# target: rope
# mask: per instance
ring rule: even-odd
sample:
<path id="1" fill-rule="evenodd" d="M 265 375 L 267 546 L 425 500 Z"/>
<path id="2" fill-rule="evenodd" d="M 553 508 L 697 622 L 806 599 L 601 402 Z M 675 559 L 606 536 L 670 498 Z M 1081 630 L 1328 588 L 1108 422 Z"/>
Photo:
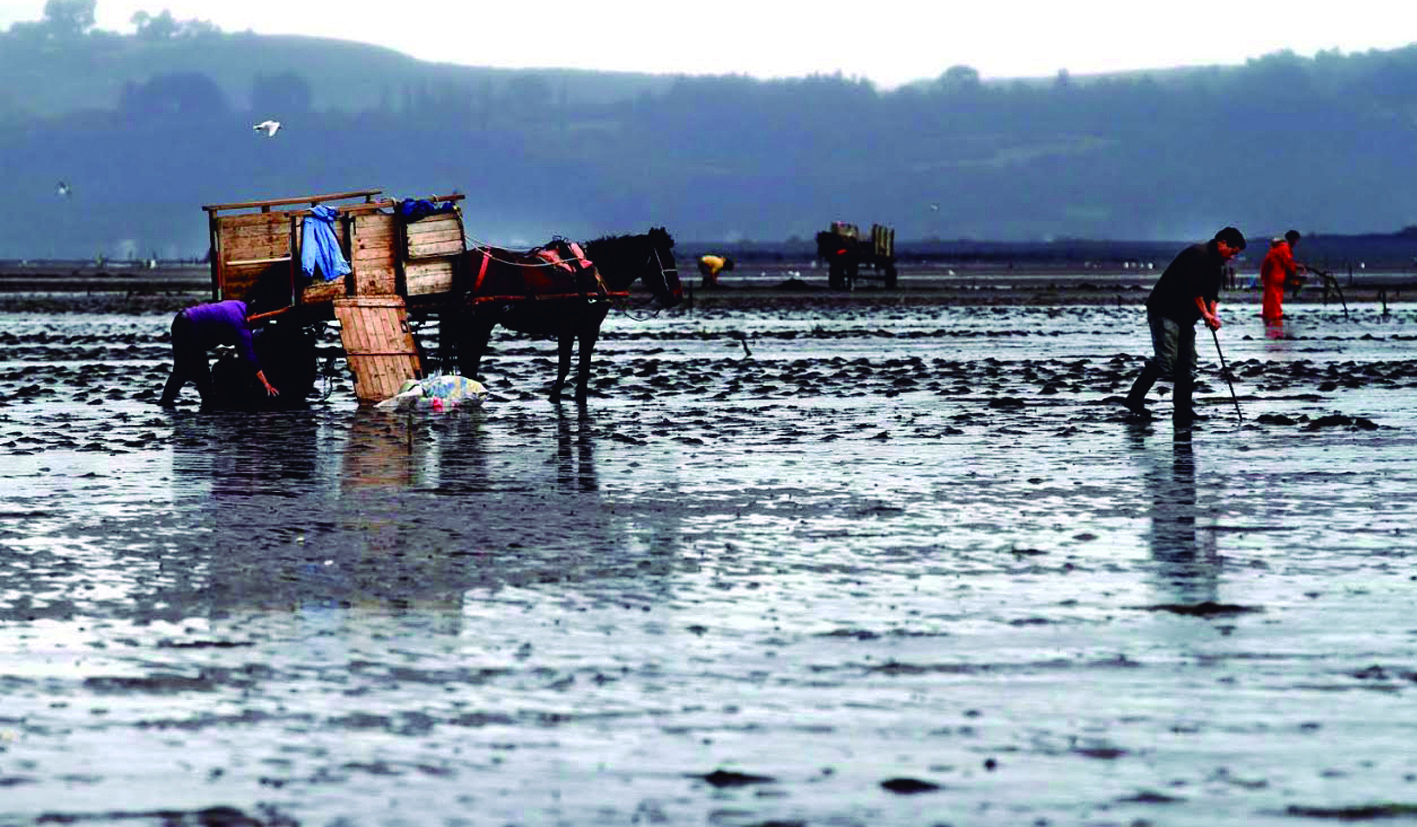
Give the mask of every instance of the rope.
<path id="1" fill-rule="evenodd" d="M 468 248 L 468 252 L 478 252 L 489 260 L 504 264 L 516 266 L 542 268 L 559 266 L 562 262 L 552 262 L 543 260 L 539 263 L 506 260 L 493 255 L 489 251 L 502 249 L 491 245 L 478 239 L 473 238 L 474 245 Z M 567 241 L 563 237 L 555 236 L 551 241 Z M 537 258 L 534 252 L 528 252 L 528 257 Z M 533 248 L 533 250 L 545 249 L 545 246 Z"/>
<path id="2" fill-rule="evenodd" d="M 559 266 L 560 262 L 542 261 L 538 263 L 505 260 L 494 255 L 489 251 L 502 249 L 491 245 L 480 239 L 469 237 L 473 244 L 467 251 L 477 252 L 488 260 L 512 266 L 542 268 Z M 612 295 L 612 308 L 619 310 L 635 321 L 644 321 L 658 316 L 663 310 L 662 306 L 640 315 L 641 311 L 624 307 Z M 677 267 L 664 267 L 657 249 L 651 246 L 650 256 L 647 256 L 646 264 L 650 263 L 651 256 L 659 267 L 662 277 L 668 287 L 667 273 L 678 273 Z M 551 242 L 566 241 L 563 237 L 555 236 Z M 528 253 L 529 257 L 536 258 L 535 253 Z M 544 249 L 544 247 L 532 248 L 534 249 Z M 650 302 L 656 301 L 651 297 Z"/>

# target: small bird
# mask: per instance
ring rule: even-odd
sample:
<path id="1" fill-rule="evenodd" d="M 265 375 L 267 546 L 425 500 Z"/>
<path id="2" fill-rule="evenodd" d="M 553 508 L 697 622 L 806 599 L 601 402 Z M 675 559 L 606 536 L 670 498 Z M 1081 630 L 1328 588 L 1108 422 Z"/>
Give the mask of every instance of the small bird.
<path id="1" fill-rule="evenodd" d="M 273 120 L 267 120 L 254 125 L 253 128 L 256 131 L 265 133 L 267 137 L 273 137 L 281 126 L 280 122 Z"/>
<path id="2" fill-rule="evenodd" d="M 940 208 L 939 203 L 929 203 L 929 209 L 933 212 L 938 212 Z"/>
<path id="3" fill-rule="evenodd" d="M 64 181 L 59 181 L 57 185 L 57 192 L 60 197 L 69 197 L 72 191 L 70 186 Z"/>

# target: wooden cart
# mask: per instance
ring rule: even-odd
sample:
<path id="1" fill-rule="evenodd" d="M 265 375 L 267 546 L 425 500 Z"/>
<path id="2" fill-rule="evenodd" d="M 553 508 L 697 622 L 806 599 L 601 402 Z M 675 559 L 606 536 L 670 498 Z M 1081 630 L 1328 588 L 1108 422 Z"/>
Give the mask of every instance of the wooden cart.
<path id="1" fill-rule="evenodd" d="M 816 237 L 818 258 L 827 261 L 829 268 L 829 285 L 831 289 L 854 288 L 856 280 L 863 278 L 881 278 L 888 290 L 897 286 L 897 271 L 894 253 L 894 229 L 880 225 L 872 225 L 869 237 L 864 237 L 856 225 L 840 221 L 832 222 L 830 229 L 818 233 Z M 869 275 L 862 272 L 863 265 L 874 272 Z"/>
<path id="2" fill-rule="evenodd" d="M 358 191 L 203 206 L 209 219 L 213 300 L 246 300 L 254 324 L 278 318 L 300 324 L 334 318 L 340 322 L 341 339 L 356 381 L 356 394 L 361 401 L 379 401 L 395 394 L 407 379 L 423 378 L 423 366 L 407 320 L 411 305 L 420 313 L 436 313 L 453 287 L 455 269 L 467 245 L 457 194 L 427 197 L 431 204 L 452 204 L 455 208 L 412 220 L 405 218 L 394 199 L 380 198 L 381 190 Z M 306 276 L 301 267 L 304 224 L 314 207 L 324 205 L 337 211 L 332 230 L 352 272 L 334 280 Z"/>

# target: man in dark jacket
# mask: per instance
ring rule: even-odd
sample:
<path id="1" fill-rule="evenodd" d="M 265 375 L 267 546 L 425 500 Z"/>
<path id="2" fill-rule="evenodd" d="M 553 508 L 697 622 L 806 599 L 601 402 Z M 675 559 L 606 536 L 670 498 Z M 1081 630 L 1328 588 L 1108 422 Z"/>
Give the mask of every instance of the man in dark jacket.
<path id="1" fill-rule="evenodd" d="M 163 390 L 159 404 L 165 407 L 174 406 L 180 391 L 187 381 L 194 382 L 204 403 L 212 401 L 212 381 L 206 352 L 221 344 L 234 345 L 239 356 L 250 368 L 269 396 L 278 396 L 278 390 L 267 380 L 256 354 L 251 330 L 247 321 L 247 304 L 241 301 L 229 300 L 187 308 L 177 313 L 172 323 L 171 334 L 174 364 Z"/>
<path id="2" fill-rule="evenodd" d="M 1145 403 L 1146 394 L 1158 379 L 1169 376 L 1174 384 L 1173 424 L 1178 428 L 1189 427 L 1195 416 L 1191 403 L 1196 365 L 1195 322 L 1202 319 L 1212 331 L 1222 326 L 1216 312 L 1219 291 L 1223 283 L 1227 262 L 1246 247 L 1246 241 L 1238 229 L 1226 226 L 1211 241 L 1184 248 L 1163 273 L 1146 301 L 1147 314 L 1154 354 L 1145 364 L 1123 404 L 1136 416 L 1150 418 Z"/>

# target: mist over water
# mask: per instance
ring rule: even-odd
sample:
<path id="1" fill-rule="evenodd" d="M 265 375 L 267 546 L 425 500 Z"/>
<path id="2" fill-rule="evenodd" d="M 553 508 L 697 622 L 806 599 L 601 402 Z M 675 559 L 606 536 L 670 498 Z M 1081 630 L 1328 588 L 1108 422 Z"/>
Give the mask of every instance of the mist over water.
<path id="1" fill-rule="evenodd" d="M 484 364 L 487 404 L 441 416 L 390 415 L 359 407 L 343 374 L 305 410 L 264 413 L 165 413 L 154 404 L 168 365 L 167 315 L 4 313 L 0 385 L 0 822 L 403 824 L 1292 824 L 1315 818 L 1365 821 L 1417 812 L 1408 707 L 1416 680 L 1408 557 L 1417 499 L 1415 305 L 1293 306 L 1284 328 L 1266 330 L 1246 305 L 1224 305 L 1220 342 L 1234 375 L 1234 400 L 1202 330 L 1199 406 L 1209 418 L 1187 439 L 1172 434 L 1167 396 L 1153 394 L 1154 425 L 1132 424 L 1117 405 L 1146 353 L 1144 310 L 1134 306 L 976 306 L 842 302 L 713 306 L 643 320 L 613 313 L 605 328 L 587 406 L 548 404 L 554 343 L 499 336 Z"/>

